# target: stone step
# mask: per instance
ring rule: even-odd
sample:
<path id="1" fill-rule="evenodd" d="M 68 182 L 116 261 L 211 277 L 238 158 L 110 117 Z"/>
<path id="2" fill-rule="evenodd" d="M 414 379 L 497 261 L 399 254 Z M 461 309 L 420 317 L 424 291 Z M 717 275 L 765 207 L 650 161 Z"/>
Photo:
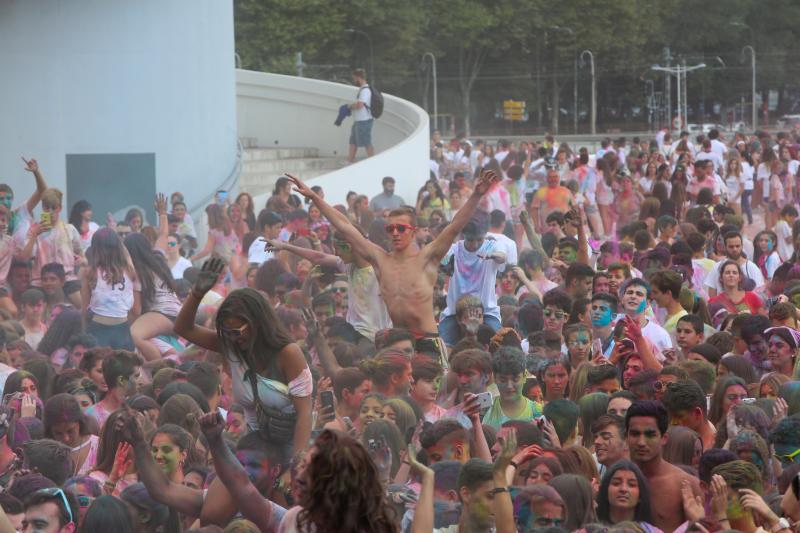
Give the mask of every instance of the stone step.
<path id="1" fill-rule="evenodd" d="M 239 179 L 239 188 L 250 193 L 251 195 L 255 196 L 266 193 L 271 193 L 277 180 L 283 175 L 281 174 L 266 174 L 250 173 L 246 174 L 242 173 Z M 303 171 L 302 178 L 305 180 L 314 178 L 328 173 L 331 169 L 314 169 Z"/>
<path id="2" fill-rule="evenodd" d="M 244 151 L 243 158 L 244 162 L 251 161 L 257 161 L 283 159 L 316 158 L 320 156 L 318 148 L 296 147 L 263 148 L 249 148 Z"/>
<path id="3" fill-rule="evenodd" d="M 311 170 L 334 170 L 343 166 L 343 160 L 336 158 L 292 158 L 290 159 L 260 160 L 256 161 L 244 161 L 242 168 L 242 173 L 270 174 L 271 173 L 282 174 L 285 172 L 296 172 L 301 173 Z"/>

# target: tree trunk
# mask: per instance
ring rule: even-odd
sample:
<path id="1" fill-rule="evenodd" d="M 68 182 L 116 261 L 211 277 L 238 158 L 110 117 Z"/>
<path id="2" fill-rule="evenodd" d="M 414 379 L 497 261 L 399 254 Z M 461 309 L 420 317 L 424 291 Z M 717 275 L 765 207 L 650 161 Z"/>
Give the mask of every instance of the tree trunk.
<path id="1" fill-rule="evenodd" d="M 552 110 L 551 119 L 551 135 L 558 135 L 559 125 L 560 106 L 559 99 L 559 87 L 557 77 L 557 71 L 555 67 L 555 60 L 552 75 L 552 85 L 551 106 Z"/>

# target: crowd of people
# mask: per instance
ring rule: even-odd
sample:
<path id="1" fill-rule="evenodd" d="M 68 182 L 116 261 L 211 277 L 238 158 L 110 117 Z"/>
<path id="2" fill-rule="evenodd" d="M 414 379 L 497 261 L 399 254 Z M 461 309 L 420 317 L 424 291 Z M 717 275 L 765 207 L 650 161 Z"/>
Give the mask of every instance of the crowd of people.
<path id="1" fill-rule="evenodd" d="M 371 198 L 351 191 L 343 205 L 330 205 L 323 190 L 287 173 L 262 209 L 247 192 L 220 194 L 204 209 L 209 234 L 200 239 L 180 192 L 155 197 L 155 225 L 138 209 L 98 225 L 88 201 L 76 199 L 65 217 L 62 192 L 49 186 L 35 159 L 22 161 L 36 183 L 31 198 L 16 204 L 12 188 L 0 183 L 0 532 L 148 532 L 192 531 L 333 533 L 398 532 L 786 532 L 800 525 L 800 220 L 800 136 L 793 132 L 728 134 L 712 130 L 706 137 L 660 131 L 653 139 L 605 139 L 596 152 L 545 139 L 516 142 L 431 138 L 430 176 L 415 198 L 401 199 L 390 176 L 382 178 L 383 192 Z"/>

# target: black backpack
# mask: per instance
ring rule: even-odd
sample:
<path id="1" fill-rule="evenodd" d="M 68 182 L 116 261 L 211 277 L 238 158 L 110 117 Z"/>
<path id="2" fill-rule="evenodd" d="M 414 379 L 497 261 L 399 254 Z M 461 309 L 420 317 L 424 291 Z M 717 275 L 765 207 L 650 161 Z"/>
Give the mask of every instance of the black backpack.
<path id="1" fill-rule="evenodd" d="M 372 86 L 366 85 L 363 87 L 368 87 L 371 92 L 370 104 L 366 106 L 369 110 L 373 118 L 379 118 L 383 114 L 384 106 L 384 99 L 382 93 Z"/>

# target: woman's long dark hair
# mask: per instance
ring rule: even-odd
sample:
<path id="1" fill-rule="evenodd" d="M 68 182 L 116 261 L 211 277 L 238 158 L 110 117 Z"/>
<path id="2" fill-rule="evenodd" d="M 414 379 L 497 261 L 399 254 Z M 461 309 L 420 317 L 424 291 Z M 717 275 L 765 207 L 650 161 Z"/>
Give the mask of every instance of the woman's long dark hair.
<path id="1" fill-rule="evenodd" d="M 367 531 L 373 533 L 394 533 L 398 531 L 393 510 L 385 498 L 385 491 L 381 484 L 376 467 L 365 448 L 353 438 L 326 429 L 315 441 L 316 452 L 308 465 L 309 488 L 299 502 L 303 509 L 298 516 L 298 530 L 303 531 L 315 531 L 319 533 L 359 533 Z"/>
<path id="2" fill-rule="evenodd" d="M 82 321 L 80 312 L 73 309 L 64 309 L 54 320 L 37 347 L 37 351 L 49 356 L 55 351 L 62 347 L 66 347 L 67 343 L 72 336 L 82 333 Z"/>
<path id="3" fill-rule="evenodd" d="M 84 200 L 80 200 L 75 203 L 70 211 L 68 222 L 72 224 L 80 233 L 83 222 L 82 215 L 83 212 L 93 209 L 91 205 L 88 201 Z"/>
<path id="4" fill-rule="evenodd" d="M 131 517 L 128 507 L 122 500 L 108 495 L 104 495 L 96 498 L 87 511 L 80 531 L 113 531 L 116 533 L 134 533 Z"/>
<path id="5" fill-rule="evenodd" d="M 159 279 L 162 285 L 174 293 L 177 289 L 177 285 L 163 255 L 153 250 L 145 236 L 138 233 L 131 233 L 125 238 L 124 242 L 140 281 L 142 289 L 142 299 L 145 309 L 151 304 L 155 295 L 156 284 Z"/>
<path id="6" fill-rule="evenodd" d="M 610 523 L 610 505 L 608 496 L 611 480 L 616 472 L 621 470 L 633 472 L 637 479 L 639 490 L 639 499 L 635 509 L 634 521 L 652 523 L 650 495 L 648 482 L 637 465 L 627 459 L 622 459 L 611 466 L 603 477 L 597 497 L 597 505 L 596 512 L 599 520 L 605 523 Z"/>
<path id="7" fill-rule="evenodd" d="M 232 291 L 222 303 L 217 313 L 216 328 L 220 344 L 228 357 L 234 356 L 246 366 L 249 371 L 256 372 L 260 366 L 266 369 L 267 377 L 285 382 L 285 377 L 278 367 L 277 356 L 282 349 L 294 341 L 272 307 L 258 291 L 248 288 Z M 222 332 L 224 319 L 235 317 L 245 321 L 249 327 L 249 342 L 244 348 L 228 339 Z M 257 365 L 259 358 L 263 364 Z"/>

